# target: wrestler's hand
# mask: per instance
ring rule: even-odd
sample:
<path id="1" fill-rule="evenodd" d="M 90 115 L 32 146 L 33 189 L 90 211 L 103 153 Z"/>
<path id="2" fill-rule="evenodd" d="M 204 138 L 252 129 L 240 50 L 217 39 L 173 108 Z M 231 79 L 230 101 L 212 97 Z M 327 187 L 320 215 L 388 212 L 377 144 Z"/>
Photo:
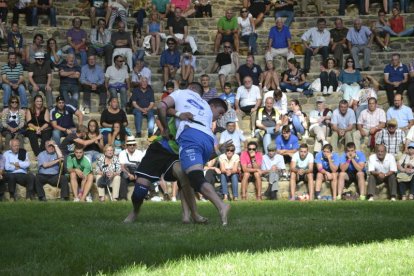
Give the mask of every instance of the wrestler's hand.
<path id="1" fill-rule="evenodd" d="M 166 139 L 169 140 L 174 139 L 174 136 L 173 138 L 168 129 L 169 128 L 164 128 L 162 132 L 161 131 L 161 135 Z"/>

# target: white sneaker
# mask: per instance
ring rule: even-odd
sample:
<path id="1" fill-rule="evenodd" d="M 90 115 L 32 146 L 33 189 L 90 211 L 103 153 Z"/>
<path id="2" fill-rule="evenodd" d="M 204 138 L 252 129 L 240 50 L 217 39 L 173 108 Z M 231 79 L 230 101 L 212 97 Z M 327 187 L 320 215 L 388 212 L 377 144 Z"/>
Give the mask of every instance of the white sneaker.
<path id="1" fill-rule="evenodd" d="M 304 89 L 300 88 L 297 88 L 296 91 L 299 92 L 303 92 Z"/>
<path id="2" fill-rule="evenodd" d="M 326 86 L 323 87 L 322 95 L 327 95 L 328 94 L 328 90 Z"/>
<path id="3" fill-rule="evenodd" d="M 395 197 L 391 197 L 390 201 L 396 201 L 396 198 Z"/>
<path id="4" fill-rule="evenodd" d="M 176 197 L 172 197 L 171 200 L 172 202 L 176 202 L 177 201 Z"/>
<path id="5" fill-rule="evenodd" d="M 367 200 L 370 201 L 374 201 L 374 197 L 371 197 Z"/>
<path id="6" fill-rule="evenodd" d="M 90 194 L 86 197 L 86 202 L 90 202 L 89 203 L 93 202 L 92 197 Z"/>
<path id="7" fill-rule="evenodd" d="M 80 199 L 76 197 L 77 198 L 74 198 L 73 202 L 80 202 Z"/>
<path id="8" fill-rule="evenodd" d="M 88 107 L 84 107 L 83 110 L 83 114 L 89 114 L 90 113 L 90 109 Z"/>
<path id="9" fill-rule="evenodd" d="M 288 93 L 291 93 L 293 91 L 289 89 L 286 89 L 287 94 Z"/>
<path id="10" fill-rule="evenodd" d="M 163 199 L 162 198 L 158 196 L 155 196 L 151 198 L 151 201 L 157 202 L 161 202 Z"/>
<path id="11" fill-rule="evenodd" d="M 329 86 L 327 93 L 329 95 L 331 95 L 333 92 L 333 86 Z"/>
<path id="12" fill-rule="evenodd" d="M 328 145 L 326 144 L 330 144 L 325 140 L 323 140 L 322 143 L 323 146 Z"/>
<path id="13" fill-rule="evenodd" d="M 254 129 L 251 133 L 251 138 L 255 138 L 255 132 Z"/>
<path id="14" fill-rule="evenodd" d="M 267 87 L 265 87 L 267 86 L 263 87 L 263 91 L 266 92 L 268 92 L 269 91 Z"/>

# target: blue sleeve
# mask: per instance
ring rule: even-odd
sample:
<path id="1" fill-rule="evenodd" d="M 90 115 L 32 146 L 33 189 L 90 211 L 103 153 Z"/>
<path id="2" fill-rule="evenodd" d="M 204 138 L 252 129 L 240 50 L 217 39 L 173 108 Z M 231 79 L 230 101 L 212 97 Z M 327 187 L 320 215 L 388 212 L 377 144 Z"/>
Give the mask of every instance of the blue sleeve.
<path id="1" fill-rule="evenodd" d="M 409 71 L 407 65 L 404 64 L 403 67 L 403 74 L 407 73 L 408 75 Z"/>
<path id="2" fill-rule="evenodd" d="M 12 34 L 10 33 L 8 33 L 7 39 L 7 43 L 9 48 L 14 48 L 12 37 Z"/>
<path id="3" fill-rule="evenodd" d="M 318 152 L 316 156 L 315 157 L 315 163 L 318 164 L 322 164 L 322 152 Z"/>
<path id="4" fill-rule="evenodd" d="M 75 71 L 79 72 L 80 74 L 81 72 L 81 67 L 77 65 L 75 67 Z"/>
<path id="5" fill-rule="evenodd" d="M 275 141 L 277 149 L 279 150 L 283 149 L 283 146 L 281 142 L 281 135 L 279 135 L 276 139 Z"/>
<path id="6" fill-rule="evenodd" d="M 137 102 L 138 105 L 138 101 L 137 92 L 138 88 L 134 88 L 132 92 L 131 99 L 130 97 L 130 102 L 134 102 L 133 101 Z"/>
<path id="7" fill-rule="evenodd" d="M 292 148 L 295 149 L 299 149 L 299 141 L 297 137 L 295 136 L 293 136 L 294 140 L 293 138 Z"/>
<path id="8" fill-rule="evenodd" d="M 333 156 L 333 162 L 335 166 L 339 166 L 340 164 L 340 158 L 338 154 L 336 153 L 334 153 Z"/>
<path id="9" fill-rule="evenodd" d="M 102 67 L 99 66 L 99 70 L 97 70 L 98 78 L 98 85 L 103 85 L 105 80 L 104 73 Z"/>
<path id="10" fill-rule="evenodd" d="M 165 63 L 166 65 L 165 55 L 166 51 L 164 50 L 161 55 L 160 60 L 160 66 L 161 68 L 164 67 Z"/>
<path id="11" fill-rule="evenodd" d="M 387 73 L 389 73 L 389 65 L 386 65 L 384 69 L 384 74 Z"/>
<path id="12" fill-rule="evenodd" d="M 364 153 L 360 151 L 357 151 L 358 163 L 364 162 L 364 163 L 366 162 L 366 158 Z"/>
<path id="13" fill-rule="evenodd" d="M 391 119 L 391 114 L 390 110 L 392 109 L 388 109 L 386 113 L 386 117 L 387 121 Z"/>
<path id="14" fill-rule="evenodd" d="M 74 114 L 77 110 L 78 109 L 74 106 L 70 104 L 66 104 L 66 105 L 71 113 Z"/>
<path id="15" fill-rule="evenodd" d="M 84 65 L 83 67 L 82 65 L 81 71 L 80 80 L 79 80 L 81 84 L 85 84 L 87 82 L 86 79 L 86 66 L 87 66 L 89 65 Z"/>
<path id="16" fill-rule="evenodd" d="M 362 79 L 361 75 L 359 70 L 356 70 L 356 78 L 357 82 L 360 82 Z"/>
<path id="17" fill-rule="evenodd" d="M 175 60 L 174 61 L 174 67 L 179 68 L 180 66 L 180 53 L 177 51 L 174 56 Z"/>
<path id="18" fill-rule="evenodd" d="M 339 154 L 338 160 L 340 164 L 347 162 L 346 161 L 346 154 L 344 153 L 340 155 Z"/>
<path id="19" fill-rule="evenodd" d="M 154 92 L 152 88 L 150 86 L 149 89 L 148 93 L 150 93 L 150 102 L 154 102 L 155 104 Z"/>

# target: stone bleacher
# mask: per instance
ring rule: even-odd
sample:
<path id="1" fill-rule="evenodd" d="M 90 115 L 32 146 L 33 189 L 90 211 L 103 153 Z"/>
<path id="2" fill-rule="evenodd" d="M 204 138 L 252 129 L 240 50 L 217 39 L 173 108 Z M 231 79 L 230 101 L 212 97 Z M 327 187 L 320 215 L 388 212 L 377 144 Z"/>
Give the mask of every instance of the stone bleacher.
<path id="1" fill-rule="evenodd" d="M 211 81 L 211 85 L 216 87 L 220 91 L 217 74 L 210 74 L 211 69 L 215 59 L 213 52 L 213 46 L 216 33 L 216 25 L 219 17 L 224 16 L 224 11 L 230 7 L 234 12 L 234 16 L 238 16 L 242 1 L 233 1 L 219 0 L 213 1 L 213 18 L 188 18 L 190 33 L 195 38 L 200 50 L 205 55 L 197 56 L 197 67 L 195 81 L 204 73 L 209 74 Z M 83 20 L 82 28 L 88 31 L 90 27 L 90 19 L 85 12 L 79 8 L 79 1 L 72 1 L 54 0 L 57 11 L 57 18 L 58 28 L 50 27 L 48 18 L 41 14 L 38 27 L 25 27 L 24 14 L 19 15 L 20 30 L 24 37 L 25 44 L 31 44 L 34 33 L 40 33 L 44 35 L 45 41 L 52 36 L 56 39 L 60 48 L 66 44 L 66 31 L 72 27 L 72 20 L 74 16 L 78 16 Z M 374 44 L 370 72 L 363 72 L 374 76 L 382 82 L 384 66 L 390 62 L 392 53 L 397 52 L 401 54 L 401 58 L 404 63 L 410 62 L 414 56 L 414 37 L 393 39 L 390 46 L 394 51 L 390 52 L 382 52 L 378 46 Z M 305 17 L 297 17 L 291 26 L 292 40 L 300 43 L 300 37 L 306 29 L 315 26 L 317 16 L 315 6 L 309 6 L 309 14 Z M 256 57 L 256 62 L 264 68 L 264 56 L 267 40 L 268 30 L 275 24 L 272 10 L 271 15 L 266 17 L 262 25 L 258 30 L 259 37 L 258 42 L 259 53 Z M 153 73 L 152 84 L 157 102 L 162 94 L 162 75 L 158 73 L 159 63 L 159 56 L 144 57 L 146 62 Z M 325 0 L 324 10 L 328 29 L 333 28 L 338 9 L 338 0 Z M 308 113 L 315 108 L 315 98 L 321 93 L 315 93 L 315 97 L 306 98 L 299 93 L 289 93 L 288 99 L 298 99 L 302 105 L 304 111 Z M 321 56 L 312 57 L 311 71 L 308 75 L 308 81 L 312 81 L 319 76 L 319 65 L 321 61 Z M 100 115 L 97 111 L 99 99 L 97 95 L 92 94 L 92 105 L 91 113 L 85 116 L 85 122 L 92 118 L 99 120 Z M 356 8 L 351 6 L 347 10 L 347 15 L 343 17 L 345 27 L 351 27 L 357 13 Z M 342 95 L 336 93 L 326 97 L 328 108 L 335 109 Z M 373 4 L 370 11 L 371 15 L 361 17 L 366 25 L 376 20 L 376 12 L 380 6 Z M 288 198 L 288 181 L 281 181 L 280 197 Z M 285 70 L 285 60 L 278 57 L 275 61 L 275 67 L 279 73 Z M 379 103 L 385 110 L 388 106 L 385 91 L 379 91 Z M 54 96 L 58 96 L 59 79 L 58 74 L 53 72 L 53 82 Z M 241 41 L 240 64 L 245 63 L 246 45 Z M 414 14 L 405 14 L 407 27 L 414 24 Z M 248 121 L 246 118 L 240 126 L 248 136 Z M 135 134 L 133 115 L 128 115 L 129 126 Z M 0 63 L 2 64 L 7 61 L 7 52 L 3 51 L 0 55 Z M 128 18 L 128 27 L 131 31 L 135 18 Z M 313 148 L 314 141 L 312 137 L 304 141 Z M 24 147 L 30 152 L 32 151 L 27 140 Z M 32 162 L 31 170 L 36 171 L 36 162 Z M 8 18 L 10 27 L 12 13 L 10 8 Z M 298 54 L 297 59 L 303 63 L 303 56 Z M 251 184 L 249 190 L 253 198 L 254 194 Z M 143 128 L 145 136 L 146 122 L 144 119 Z M 236 85 L 235 77 L 230 80 Z M 329 189 L 324 189 L 326 194 L 329 194 Z M 303 184 L 297 193 L 302 192 Z M 99 58 L 99 62 L 103 65 L 103 60 Z M 82 106 L 82 94 L 79 101 Z M 48 193 L 48 197 L 52 197 L 52 193 Z M 265 181 L 263 191 L 267 185 Z M 145 138 L 139 141 L 144 143 Z"/>

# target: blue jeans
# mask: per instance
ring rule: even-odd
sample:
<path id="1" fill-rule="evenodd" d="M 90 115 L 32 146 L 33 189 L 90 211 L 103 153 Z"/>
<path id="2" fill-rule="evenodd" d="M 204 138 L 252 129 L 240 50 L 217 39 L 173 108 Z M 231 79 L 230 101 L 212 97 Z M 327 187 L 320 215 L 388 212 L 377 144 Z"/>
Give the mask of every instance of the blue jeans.
<path id="1" fill-rule="evenodd" d="M 13 92 L 17 92 L 19 94 L 20 102 L 20 106 L 23 108 L 27 108 L 28 106 L 28 102 L 25 88 L 23 84 L 20 84 L 17 89 L 17 91 L 11 88 L 12 87 L 8 84 L 3 83 L 2 86 L 4 92 L 3 95 L 3 107 L 8 107 L 9 98 L 10 98 L 12 94 L 12 90 Z"/>
<path id="2" fill-rule="evenodd" d="M 356 115 L 356 119 L 358 120 L 359 116 L 363 110 L 364 110 L 368 109 L 368 105 L 366 104 L 358 106 L 357 110 L 355 111 Z"/>
<path id="3" fill-rule="evenodd" d="M 268 127 L 267 129 L 266 127 L 266 132 L 263 137 L 263 147 L 266 155 L 268 152 L 267 147 L 272 143 L 272 139 L 274 141 L 279 133 L 275 133 L 274 130 L 276 128 L 272 127 Z"/>
<path id="4" fill-rule="evenodd" d="M 145 50 L 143 49 L 139 49 L 133 54 L 132 59 L 133 65 L 135 68 L 136 61 L 140 60 L 142 61 L 144 60 Z"/>
<path id="5" fill-rule="evenodd" d="M 97 151 L 92 150 L 90 151 L 85 151 L 85 156 L 89 159 L 91 163 L 95 162 L 99 157 L 101 155 L 103 155 L 101 153 Z"/>
<path id="6" fill-rule="evenodd" d="M 53 129 L 52 136 L 52 138 L 59 147 L 61 143 L 60 142 L 61 137 L 66 137 L 67 135 L 67 133 L 57 129 Z"/>
<path id="7" fill-rule="evenodd" d="M 78 55 L 80 56 L 81 64 L 81 66 L 85 65 L 87 62 L 87 55 L 86 50 L 80 50 L 77 54 L 73 48 L 69 48 L 68 53 L 74 54 L 75 56 Z"/>
<path id="8" fill-rule="evenodd" d="M 38 14 L 45 14 L 49 15 L 50 20 L 50 24 L 52 27 L 56 27 L 56 10 L 54 7 L 46 9 L 46 11 L 42 10 L 38 10 L 37 6 L 32 9 L 32 22 L 33 26 L 38 26 Z"/>
<path id="9" fill-rule="evenodd" d="M 358 4 L 359 14 L 363 13 L 365 8 L 364 5 L 364 0 L 340 0 L 339 3 L 339 15 L 345 15 L 345 9 L 347 4 L 351 4 L 355 3 Z"/>
<path id="10" fill-rule="evenodd" d="M 220 175 L 222 191 L 223 195 L 228 195 L 228 182 L 230 179 L 232 186 L 233 197 L 238 197 L 238 174 L 232 174 L 229 176 L 226 175 L 226 174 L 222 174 Z"/>
<path id="11" fill-rule="evenodd" d="M 137 109 L 135 109 L 133 110 L 135 126 L 136 130 L 136 133 L 141 133 L 142 125 L 142 121 L 144 116 L 147 117 L 148 127 L 148 137 L 152 136 L 153 135 L 155 122 L 154 111 L 153 109 L 148 110 L 147 114 L 142 114 L 142 112 Z"/>
<path id="12" fill-rule="evenodd" d="M 409 8 L 409 4 L 410 0 L 399 0 L 400 6 L 400 11 L 403 12 L 407 13 Z M 388 0 L 388 13 L 390 13 L 391 12 L 394 5 L 394 0 Z"/>
<path id="13" fill-rule="evenodd" d="M 293 11 L 281 10 L 282 11 L 277 11 L 275 14 L 275 18 L 282 17 L 286 17 L 284 24 L 285 25 L 289 27 L 294 20 L 294 15 Z"/>
<path id="14" fill-rule="evenodd" d="M 254 53 L 252 54 L 257 54 L 257 43 L 256 43 L 258 35 L 256 34 L 258 33 L 250 33 L 252 34 L 248 35 L 241 36 L 241 38 L 244 42 L 248 43 L 249 48 L 249 52 Z"/>
<path id="15" fill-rule="evenodd" d="M 125 110 L 126 105 L 127 101 L 127 91 L 125 87 L 117 89 L 112 87 L 113 88 L 109 88 L 108 90 L 110 94 L 110 97 L 117 97 L 117 93 L 121 94 L 120 95 L 121 100 L 121 104 L 120 107 Z"/>
<path id="16" fill-rule="evenodd" d="M 281 90 L 285 92 L 286 92 L 286 89 L 288 89 L 296 93 L 298 88 L 300 89 L 307 90 L 310 84 L 307 82 L 304 83 L 300 85 L 296 86 L 289 84 L 290 83 L 281 82 L 280 85 Z"/>
<path id="17" fill-rule="evenodd" d="M 305 133 L 305 129 L 300 121 L 299 117 L 297 115 L 293 114 L 292 117 L 292 124 L 294 129 L 295 135 L 298 133 L 303 134 Z"/>
<path id="18" fill-rule="evenodd" d="M 74 84 L 61 84 L 60 87 L 60 95 L 64 97 L 65 103 L 66 103 L 70 104 L 77 108 L 78 108 L 79 96 L 79 86 Z M 71 98 L 69 94 L 69 92 L 71 94 Z"/>

